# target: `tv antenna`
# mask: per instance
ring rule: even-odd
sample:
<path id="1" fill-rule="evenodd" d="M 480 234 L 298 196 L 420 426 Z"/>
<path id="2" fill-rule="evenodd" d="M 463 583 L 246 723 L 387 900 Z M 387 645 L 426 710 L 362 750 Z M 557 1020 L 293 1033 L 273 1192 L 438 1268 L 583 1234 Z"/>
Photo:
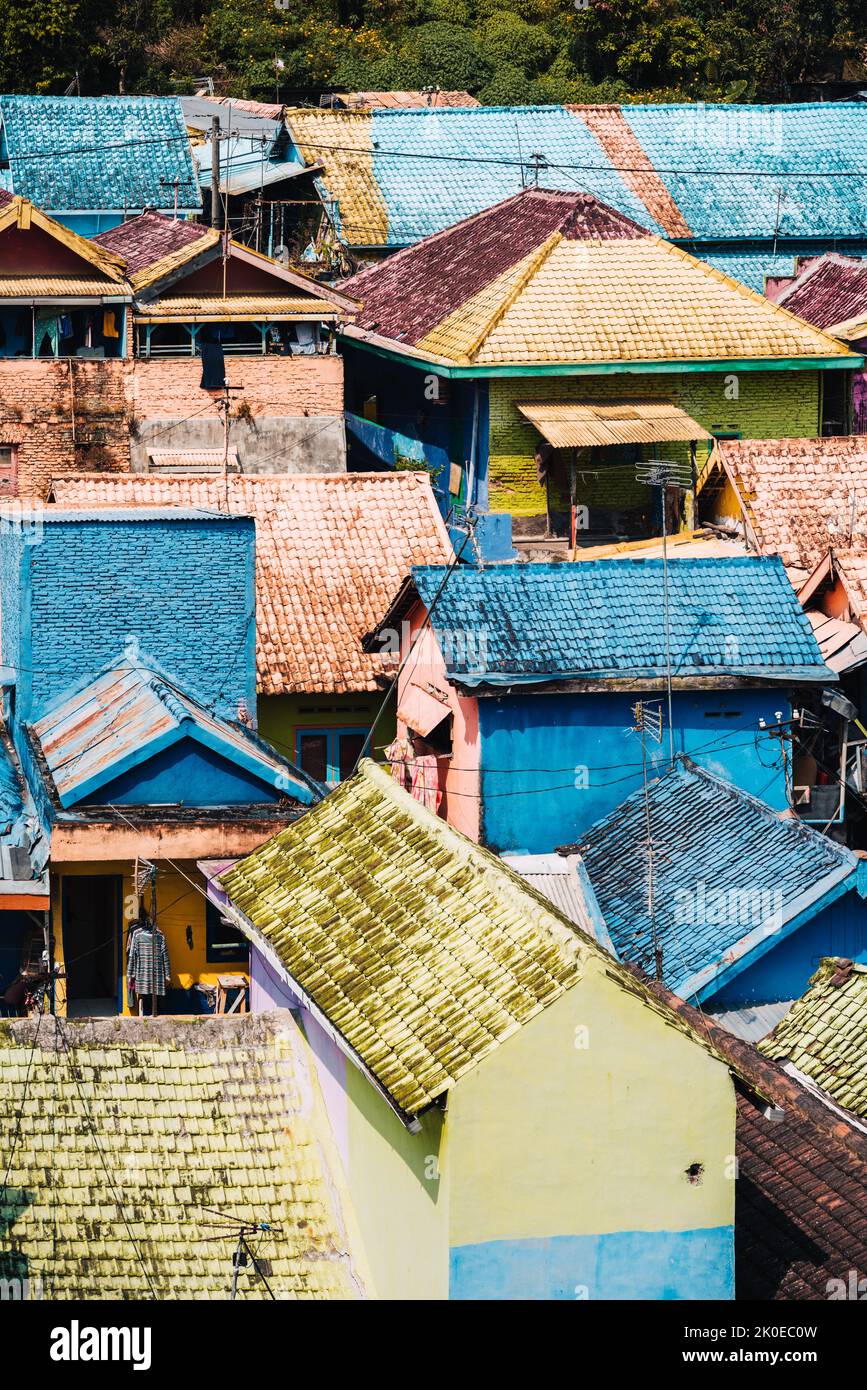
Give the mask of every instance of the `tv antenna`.
<path id="1" fill-rule="evenodd" d="M 234 1239 L 236 1243 L 232 1255 L 232 1277 L 230 1301 L 236 1301 L 240 1270 L 251 1263 L 257 1276 L 261 1278 L 272 1301 L 278 1301 L 266 1277 L 262 1264 L 249 1244 L 248 1237 L 260 1234 L 278 1234 L 281 1228 L 266 1222 L 246 1221 L 233 1215 L 206 1206 L 202 1208 L 209 1215 L 219 1217 L 219 1221 L 205 1223 L 205 1229 L 221 1230 L 221 1234 L 203 1238 L 208 1242 Z"/>
<path id="2" fill-rule="evenodd" d="M 667 694 L 670 760 L 674 760 L 674 733 L 672 699 L 670 613 L 670 601 L 668 576 L 666 495 L 669 488 L 688 493 L 694 486 L 694 472 L 692 463 L 657 459 L 653 459 L 637 464 L 636 479 L 661 490 L 663 581 L 663 602 L 666 684 Z"/>
<path id="3" fill-rule="evenodd" d="M 639 701 L 631 707 L 634 721 L 632 730 L 641 735 L 643 783 L 644 794 L 647 876 L 647 908 L 651 931 L 656 979 L 662 983 L 663 954 L 656 927 L 654 887 L 654 871 L 652 825 L 647 768 L 647 736 L 651 738 L 658 744 L 662 742 L 663 720 L 661 701 Z"/>

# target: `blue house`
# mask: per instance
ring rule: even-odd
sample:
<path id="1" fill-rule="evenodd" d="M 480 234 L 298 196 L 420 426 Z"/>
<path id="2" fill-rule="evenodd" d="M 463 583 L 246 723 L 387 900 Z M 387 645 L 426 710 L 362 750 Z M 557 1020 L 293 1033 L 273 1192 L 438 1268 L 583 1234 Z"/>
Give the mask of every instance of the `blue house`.
<path id="1" fill-rule="evenodd" d="M 741 1035 L 753 1039 L 763 1036 L 805 990 L 821 959 L 831 955 L 867 962 L 867 861 L 798 820 L 792 813 L 775 811 L 764 802 L 681 756 L 667 773 L 634 792 L 582 836 L 570 851 L 580 856 L 575 869 L 587 920 L 593 924 L 597 936 L 622 960 L 639 966 L 680 996 L 718 1014 Z"/>
<path id="2" fill-rule="evenodd" d="M 663 562 L 655 559 L 461 567 L 448 574 L 441 566 L 415 568 L 369 644 L 404 653 L 431 613 L 431 625 L 400 674 L 397 705 L 398 727 L 420 735 L 439 759 L 441 814 L 473 838 L 504 854 L 545 853 L 580 835 L 642 783 L 642 743 L 634 728 L 636 701 L 649 702 L 650 723 L 662 723 L 661 738 L 645 738 L 649 776 L 667 769 L 672 751 L 684 753 L 779 810 L 787 809 L 788 723 L 799 690 L 835 683 L 778 558 L 673 559 L 669 564 L 669 657 L 667 661 Z M 667 668 L 671 676 L 671 729 L 668 716 Z"/>
<path id="3" fill-rule="evenodd" d="M 148 209 L 186 215 L 199 213 L 203 204 L 179 97 L 120 96 L 114 97 L 77 97 L 0 95 L 0 188 L 23 197 L 81 235 L 90 237 Z"/>
<path id="4" fill-rule="evenodd" d="M 50 873 L 50 910 L 45 917 L 45 949 L 62 970 L 55 983 L 58 1009 L 82 1016 L 126 1011 L 132 1002 L 124 973 L 130 928 L 144 913 L 156 922 L 166 939 L 171 967 L 170 987 L 158 1006 L 185 1013 L 216 1001 L 221 972 L 230 971 L 237 989 L 245 990 L 247 946 L 207 904 L 201 865 L 249 852 L 320 799 L 324 790 L 255 733 L 255 669 L 254 522 L 249 518 L 184 508 L 106 508 L 74 513 L 51 507 L 0 513 L 0 646 L 7 781 L 20 795 L 7 832 L 22 841 L 34 885 Z M 30 949 L 18 916 L 0 912 L 0 965 L 7 970 Z M 32 810 L 24 837 L 25 800 Z"/>

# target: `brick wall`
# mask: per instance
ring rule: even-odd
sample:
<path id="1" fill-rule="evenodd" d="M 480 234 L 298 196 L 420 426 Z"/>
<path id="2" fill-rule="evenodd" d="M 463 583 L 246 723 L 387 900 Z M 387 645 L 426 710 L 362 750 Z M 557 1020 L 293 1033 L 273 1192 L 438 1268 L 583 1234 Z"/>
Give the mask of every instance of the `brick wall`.
<path id="1" fill-rule="evenodd" d="M 545 513 L 545 493 L 538 483 L 533 451 L 540 435 L 518 412 L 514 401 L 549 400 L 613 399 L 641 397 L 665 398 L 680 406 L 710 433 L 737 433 L 747 438 L 812 437 L 820 433 L 820 376 L 816 370 L 737 373 L 737 399 L 727 399 L 726 384 L 731 392 L 732 375 L 721 372 L 588 377 L 493 379 L 490 383 L 489 500 L 492 511 L 509 511 L 518 516 L 531 516 Z M 597 504 L 632 506 L 634 486 L 627 469 L 619 474 L 625 494 L 597 498 Z M 689 458 L 689 444 L 665 444 L 662 451 L 666 458 Z M 705 445 L 699 444 L 698 461 L 702 463 Z"/>
<path id="2" fill-rule="evenodd" d="M 2 592 L 3 659 L 18 669 L 17 709 L 20 718 L 37 718 L 49 702 L 119 658 L 131 643 L 187 689 L 222 713 L 235 716 L 240 700 L 255 710 L 254 523 L 248 518 L 193 519 L 180 514 L 172 518 L 55 519 L 23 534 L 13 522 L 0 529 L 0 576 L 14 577 L 16 565 L 23 563 L 23 583 L 29 599 L 20 605 L 18 584 Z"/>
<path id="3" fill-rule="evenodd" d="M 0 444 L 17 447 L 18 490 L 21 495 L 45 495 L 52 473 L 71 469 L 123 471 L 129 467 L 129 443 L 124 378 L 130 367 L 123 361 L 0 359 Z"/>
<path id="4" fill-rule="evenodd" d="M 245 399 L 253 414 L 270 416 L 341 415 L 343 410 L 343 359 L 337 356 L 321 355 L 302 357 L 265 356 L 255 357 L 227 355 L 226 359 L 228 380 L 242 389 L 232 395 L 234 406 Z M 200 388 L 202 361 L 191 357 L 135 361 L 128 392 L 129 407 L 139 422 L 154 417 L 164 418 L 183 417 L 202 410 L 209 395 Z"/>

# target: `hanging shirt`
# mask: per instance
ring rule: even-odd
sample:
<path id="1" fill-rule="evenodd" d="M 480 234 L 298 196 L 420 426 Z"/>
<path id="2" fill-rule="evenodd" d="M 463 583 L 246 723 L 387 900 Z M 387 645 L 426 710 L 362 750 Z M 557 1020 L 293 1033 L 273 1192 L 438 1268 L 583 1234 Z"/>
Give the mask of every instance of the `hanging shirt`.
<path id="1" fill-rule="evenodd" d="M 411 765 L 411 795 L 433 813 L 438 812 L 442 797 L 439 785 L 439 777 L 437 759 L 434 754 L 423 754 L 415 757 Z"/>
<path id="2" fill-rule="evenodd" d="M 223 388 L 225 383 L 225 365 L 223 348 L 221 342 L 203 342 L 201 346 L 202 354 L 202 377 L 200 385 L 202 389 L 211 390 Z"/>
<path id="3" fill-rule="evenodd" d="M 170 976 L 170 965 L 167 947 L 164 935 L 158 928 L 145 928 L 138 929 L 131 937 L 127 967 L 128 989 L 140 995 L 165 996 Z"/>
<path id="4" fill-rule="evenodd" d="M 113 310 L 105 310 L 103 316 L 103 337 L 108 338 L 119 338 L 119 333 L 116 324 L 115 314 Z"/>

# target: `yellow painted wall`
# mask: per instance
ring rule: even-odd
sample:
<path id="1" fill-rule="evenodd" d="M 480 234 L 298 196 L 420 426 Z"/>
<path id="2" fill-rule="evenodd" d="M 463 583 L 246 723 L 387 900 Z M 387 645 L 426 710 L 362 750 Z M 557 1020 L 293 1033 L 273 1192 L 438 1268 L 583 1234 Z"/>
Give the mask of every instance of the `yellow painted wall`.
<path id="1" fill-rule="evenodd" d="M 742 372 L 737 374 L 737 400 L 725 395 L 731 374 L 711 372 L 609 375 L 580 377 L 496 378 L 489 383 L 490 417 L 489 440 L 489 496 L 491 511 L 508 511 L 519 517 L 545 513 L 545 489 L 539 485 L 534 455 L 539 433 L 518 412 L 515 401 L 622 399 L 639 397 L 662 398 L 673 401 L 712 434 L 738 433 L 747 438 L 812 437 L 820 433 L 820 374 L 810 369 L 773 372 Z M 665 458 L 689 458 L 689 444 L 665 444 Z M 701 468 L 707 445 L 698 444 L 697 463 Z"/>
<path id="2" fill-rule="evenodd" d="M 246 966 L 230 963 L 207 963 L 206 951 L 204 879 L 193 861 L 180 861 L 177 868 L 158 862 L 157 893 L 157 922 L 166 937 L 171 967 L 171 987 L 187 989 L 196 982 L 214 984 L 220 974 L 247 974 Z M 128 923 L 135 920 L 138 909 L 133 886 L 133 863 L 119 862 L 71 863 L 51 872 L 52 915 L 55 939 L 55 960 L 62 965 L 68 951 L 64 941 L 62 915 L 62 879 L 84 875 L 121 875 L 123 879 L 122 900 L 124 918 L 123 929 L 124 971 Z M 58 1012 L 65 1015 L 66 1003 L 65 981 L 60 980 L 57 993 Z M 193 929 L 193 950 L 189 949 L 186 939 L 187 925 Z M 130 1012 L 124 977 L 124 1014 Z M 150 910 L 150 893 L 148 889 L 145 906 Z"/>
<path id="3" fill-rule="evenodd" d="M 348 1183 L 378 1295 L 386 1299 L 442 1299 L 448 1296 L 448 1164 L 443 1113 L 436 1108 L 424 1114 L 421 1133 L 412 1136 L 358 1068 L 346 1062 L 347 1110 Z"/>
<path id="4" fill-rule="evenodd" d="M 730 1160 L 735 1151 L 735 1095 L 728 1069 L 607 976 L 602 962 L 590 958 L 584 978 L 458 1082 L 451 1094 L 448 1118 L 451 1180 L 450 1237 L 452 1247 L 496 1240 L 628 1231 L 681 1231 L 733 1226 L 735 1185 Z M 691 1184 L 685 1170 L 696 1161 L 704 1166 L 702 1182 Z"/>

